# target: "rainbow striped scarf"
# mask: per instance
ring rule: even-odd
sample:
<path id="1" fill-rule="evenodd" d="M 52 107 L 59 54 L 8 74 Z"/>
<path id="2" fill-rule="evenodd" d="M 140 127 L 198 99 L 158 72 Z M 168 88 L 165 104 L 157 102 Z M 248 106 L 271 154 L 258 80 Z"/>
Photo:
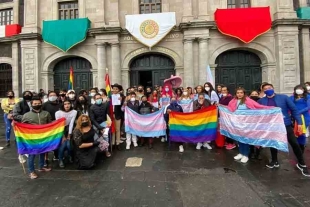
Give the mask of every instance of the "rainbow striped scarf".
<path id="1" fill-rule="evenodd" d="M 16 138 L 17 146 L 18 150 L 18 154 L 40 154 L 52 151 L 58 148 L 63 136 L 66 118 L 63 118 L 48 124 L 42 125 L 34 125 L 14 122 L 14 130 Z"/>

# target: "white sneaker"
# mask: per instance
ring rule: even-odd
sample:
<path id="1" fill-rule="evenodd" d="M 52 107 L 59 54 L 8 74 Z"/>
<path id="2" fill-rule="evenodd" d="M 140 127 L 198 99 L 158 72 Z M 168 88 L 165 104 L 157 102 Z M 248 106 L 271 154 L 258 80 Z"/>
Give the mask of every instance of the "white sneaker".
<path id="1" fill-rule="evenodd" d="M 126 150 L 129 150 L 130 148 L 130 144 L 127 144 L 126 146 Z"/>
<path id="2" fill-rule="evenodd" d="M 184 152 L 184 148 L 183 145 L 180 145 L 179 148 L 179 152 L 183 153 Z"/>
<path id="3" fill-rule="evenodd" d="M 137 142 L 135 142 L 133 143 L 134 147 L 138 147 L 138 146 Z"/>
<path id="4" fill-rule="evenodd" d="M 239 154 L 233 158 L 236 160 L 239 160 L 243 158 L 243 155 L 241 154 Z"/>
<path id="5" fill-rule="evenodd" d="M 202 143 L 197 143 L 196 149 L 199 150 L 201 149 L 202 145 Z"/>
<path id="6" fill-rule="evenodd" d="M 203 147 L 208 149 L 211 150 L 213 148 L 208 144 L 210 143 L 205 142 L 203 145 Z"/>
<path id="7" fill-rule="evenodd" d="M 123 137 L 119 138 L 123 141 L 124 141 L 128 138 Z"/>
<path id="8" fill-rule="evenodd" d="M 25 163 L 26 161 L 24 157 L 22 156 L 24 155 L 19 155 L 18 158 L 20 163 Z"/>
<path id="9" fill-rule="evenodd" d="M 245 163 L 244 164 L 248 162 L 249 158 L 247 156 L 243 156 L 241 160 L 241 163 Z"/>
<path id="10" fill-rule="evenodd" d="M 120 144 L 124 142 L 125 141 L 120 140 L 119 142 Z"/>
<path id="11" fill-rule="evenodd" d="M 164 138 L 165 137 L 161 138 L 161 142 L 165 142 L 167 140 Z"/>

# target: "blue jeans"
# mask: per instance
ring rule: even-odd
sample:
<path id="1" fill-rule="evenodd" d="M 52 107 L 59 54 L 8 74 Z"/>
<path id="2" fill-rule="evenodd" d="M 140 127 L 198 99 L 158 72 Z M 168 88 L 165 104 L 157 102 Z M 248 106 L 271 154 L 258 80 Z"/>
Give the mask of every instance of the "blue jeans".
<path id="1" fill-rule="evenodd" d="M 35 171 L 34 163 L 35 157 L 37 155 L 29 155 L 28 158 L 28 167 L 29 173 L 31 173 Z M 45 155 L 43 152 L 43 154 L 39 154 L 39 169 L 43 168 L 44 167 L 44 163 Z"/>
<path id="2" fill-rule="evenodd" d="M 59 160 L 63 160 L 65 150 L 67 149 L 70 155 L 71 150 L 70 141 L 71 140 L 68 140 L 64 141 L 61 145 L 59 149 Z"/>
<path id="3" fill-rule="evenodd" d="M 239 150 L 240 154 L 241 154 L 248 157 L 250 150 L 250 148 L 248 144 L 243 144 L 245 143 L 238 142 L 239 146 Z"/>
<path id="4" fill-rule="evenodd" d="M 7 118 L 8 116 L 8 114 L 4 113 L 5 130 L 6 141 L 10 141 L 11 127 L 12 120 Z"/>

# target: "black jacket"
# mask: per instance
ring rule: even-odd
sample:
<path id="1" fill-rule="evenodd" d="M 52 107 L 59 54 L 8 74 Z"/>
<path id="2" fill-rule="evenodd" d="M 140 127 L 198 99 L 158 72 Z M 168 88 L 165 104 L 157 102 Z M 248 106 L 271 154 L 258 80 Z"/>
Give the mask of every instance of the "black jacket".
<path id="1" fill-rule="evenodd" d="M 122 104 L 123 106 L 125 96 L 122 94 L 120 94 L 121 98 L 122 98 L 121 105 L 117 105 L 113 106 L 114 108 L 114 110 L 115 120 L 119 120 L 123 118 L 124 116 L 124 112 L 122 110 Z"/>
<path id="2" fill-rule="evenodd" d="M 136 102 L 130 102 L 132 101 L 127 102 L 127 106 L 134 111 L 138 113 L 139 113 L 139 101 L 137 100 L 134 101 Z"/>
<path id="3" fill-rule="evenodd" d="M 100 105 L 95 104 L 90 107 L 89 114 L 90 119 L 93 124 L 97 129 L 101 130 L 105 127 L 100 126 L 101 123 L 107 121 L 107 117 L 109 109 L 109 102 L 105 102 L 107 103 L 103 103 Z"/>
<path id="4" fill-rule="evenodd" d="M 21 122 L 24 114 L 30 111 L 30 108 L 27 102 L 28 101 L 22 100 L 24 101 L 19 102 L 14 106 L 13 111 L 13 119 L 18 122 Z"/>
<path id="5" fill-rule="evenodd" d="M 56 112 L 59 111 L 60 107 L 60 104 L 58 102 L 54 103 L 49 101 L 45 103 L 44 103 L 42 107 L 42 110 L 47 111 L 49 112 L 52 118 L 52 121 L 56 120 L 55 115 Z"/>

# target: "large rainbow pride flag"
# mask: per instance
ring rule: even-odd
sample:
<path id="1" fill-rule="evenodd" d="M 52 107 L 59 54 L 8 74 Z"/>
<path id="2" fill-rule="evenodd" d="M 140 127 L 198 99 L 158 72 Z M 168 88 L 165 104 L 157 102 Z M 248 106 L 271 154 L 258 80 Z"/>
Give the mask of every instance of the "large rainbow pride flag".
<path id="1" fill-rule="evenodd" d="M 175 142 L 195 143 L 208 141 L 212 141 L 216 139 L 218 117 L 217 116 L 217 110 L 216 106 L 210 106 L 210 107 L 196 111 L 191 113 L 187 113 L 171 112 L 169 115 L 170 140 L 170 141 Z"/>
<path id="2" fill-rule="evenodd" d="M 66 118 L 62 118 L 51 123 L 43 125 L 34 125 L 14 122 L 14 130 L 16 138 L 17 146 L 18 150 L 18 154 L 39 154 L 49 152 L 57 149 L 63 137 L 64 130 Z"/>
<path id="3" fill-rule="evenodd" d="M 252 110 L 236 110 L 235 112 L 231 112 L 227 107 L 221 105 L 219 106 L 220 118 L 220 130 L 221 134 L 242 143 L 259 146 L 266 147 L 270 147 L 275 148 L 281 151 L 288 152 L 288 145 L 286 128 L 284 122 L 283 116 L 280 108 L 275 107 L 270 109 Z"/>

